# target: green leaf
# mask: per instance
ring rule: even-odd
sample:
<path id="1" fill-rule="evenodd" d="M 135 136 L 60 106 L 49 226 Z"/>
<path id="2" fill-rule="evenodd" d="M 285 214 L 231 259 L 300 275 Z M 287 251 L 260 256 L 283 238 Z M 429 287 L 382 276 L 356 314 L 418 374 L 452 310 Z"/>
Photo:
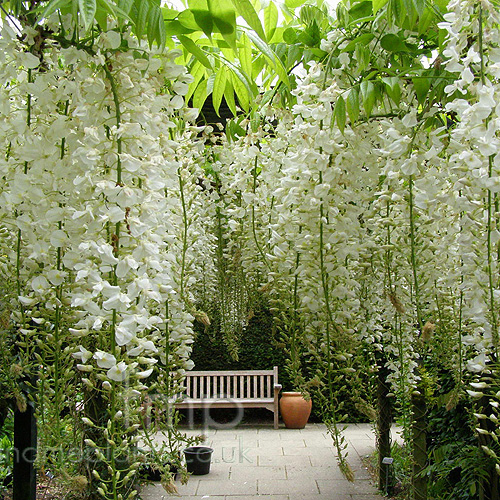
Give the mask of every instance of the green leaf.
<path id="1" fill-rule="evenodd" d="M 190 72 L 193 78 L 193 82 L 189 86 L 188 92 L 185 97 L 185 101 L 188 102 L 194 93 L 196 89 L 205 75 L 206 73 L 204 66 L 197 60 L 192 67 Z"/>
<path id="2" fill-rule="evenodd" d="M 412 79 L 413 85 L 417 96 L 418 102 L 422 105 L 425 101 L 429 91 L 431 84 L 431 79 L 424 76 L 418 76 L 413 78 Z"/>
<path id="3" fill-rule="evenodd" d="M 318 25 L 317 25 L 316 21 L 313 21 L 310 26 L 307 27 L 304 31 L 298 38 L 300 42 L 310 47 L 318 47 L 321 41 L 321 37 Z"/>
<path id="4" fill-rule="evenodd" d="M 141 38 L 144 33 L 146 27 L 149 10 L 149 2 L 145 1 L 141 1 L 143 2 L 139 2 L 139 8 L 135 18 L 133 19 L 135 23 L 135 31 L 138 38 Z"/>
<path id="5" fill-rule="evenodd" d="M 273 36 L 277 26 L 278 22 L 278 10 L 274 2 L 270 2 L 268 6 L 264 11 L 264 24 L 265 32 L 267 36 L 267 40 L 271 40 Z"/>
<path id="6" fill-rule="evenodd" d="M 208 6 L 213 18 L 214 25 L 216 26 L 218 31 L 222 34 L 227 43 L 234 49 L 236 49 L 236 13 L 232 4 L 231 0 L 207 0 Z"/>
<path id="7" fill-rule="evenodd" d="M 343 134 L 345 129 L 346 121 L 346 104 L 344 98 L 340 95 L 335 105 L 334 112 L 335 119 L 340 130 Z"/>
<path id="8" fill-rule="evenodd" d="M 213 17 L 207 9 L 207 11 L 203 10 L 197 10 L 191 9 L 194 16 L 195 20 L 197 24 L 210 40 L 213 32 Z"/>
<path id="9" fill-rule="evenodd" d="M 249 38 L 247 36 L 244 32 L 240 39 L 241 46 L 238 52 L 240 64 L 243 71 L 247 74 L 249 78 L 252 78 L 252 50 Z"/>
<path id="10" fill-rule="evenodd" d="M 212 97 L 212 101 L 214 109 L 219 116 L 219 110 L 223 95 L 225 90 L 226 85 L 227 73 L 226 75 L 227 69 L 224 65 L 220 70 L 216 73 L 213 85 Z"/>
<path id="11" fill-rule="evenodd" d="M 233 3 L 237 11 L 243 18 L 248 24 L 258 35 L 263 41 L 267 40 L 258 15 L 255 10 L 250 0 L 232 0 Z"/>
<path id="12" fill-rule="evenodd" d="M 376 14 L 381 8 L 387 4 L 388 0 L 374 0 L 372 1 L 373 9 L 373 13 Z"/>
<path id="13" fill-rule="evenodd" d="M 349 15 L 351 18 L 351 22 L 366 18 L 373 14 L 372 3 L 371 1 L 362 1 L 354 4 L 352 8 L 349 11 Z"/>
<path id="14" fill-rule="evenodd" d="M 390 52 L 408 52 L 408 48 L 405 44 L 403 40 L 396 35 L 392 34 L 388 34 L 383 36 L 380 42 L 381 47 L 386 50 Z"/>
<path id="15" fill-rule="evenodd" d="M 195 57 L 197 61 L 204 65 L 207 69 L 212 70 L 212 66 L 208 58 L 201 48 L 191 39 L 183 35 L 179 35 L 178 38 L 181 43 L 186 49 L 189 52 Z"/>
<path id="16" fill-rule="evenodd" d="M 194 30 L 186 27 L 177 20 L 172 20 L 170 21 L 166 21 L 165 24 L 165 31 L 168 35 L 170 37 L 176 36 L 182 34 L 189 34 L 196 30 Z"/>
<path id="17" fill-rule="evenodd" d="M 420 16 L 418 24 L 418 33 L 422 35 L 425 35 L 434 21 L 435 15 L 431 8 L 426 8 L 421 16 Z"/>
<path id="18" fill-rule="evenodd" d="M 283 31 L 283 39 L 287 44 L 292 45 L 296 43 L 298 37 L 295 29 L 291 27 L 288 28 Z"/>
<path id="19" fill-rule="evenodd" d="M 362 81 L 360 87 L 361 95 L 362 97 L 363 107 L 368 118 L 371 114 L 372 110 L 375 103 L 375 87 L 371 81 Z"/>
<path id="20" fill-rule="evenodd" d="M 344 51 L 349 52 L 355 50 L 357 44 L 364 46 L 365 46 L 372 41 L 375 37 L 376 36 L 372 33 L 365 33 L 353 39 L 345 48 Z"/>
<path id="21" fill-rule="evenodd" d="M 148 13 L 147 22 L 147 34 L 149 45 L 152 46 L 155 40 L 158 46 L 164 46 L 165 42 L 164 24 L 162 16 L 160 6 L 152 5 Z"/>
<path id="22" fill-rule="evenodd" d="M 161 10 L 163 17 L 164 20 L 168 20 L 177 19 L 180 14 L 177 10 L 165 7 L 162 7 Z M 181 12 L 183 13 L 189 10 L 187 8 L 186 11 Z"/>
<path id="23" fill-rule="evenodd" d="M 232 81 L 233 87 L 238 98 L 239 105 L 246 111 L 250 110 L 249 109 L 250 99 L 250 90 L 247 86 L 245 81 L 244 83 L 239 76 L 235 72 L 231 71 L 230 76 Z"/>
<path id="24" fill-rule="evenodd" d="M 206 100 L 208 95 L 207 92 L 207 80 L 203 80 L 197 88 L 193 96 L 193 107 L 198 109 L 201 110 Z"/>
<path id="25" fill-rule="evenodd" d="M 234 116 L 238 115 L 237 114 L 237 112 L 236 105 L 234 95 L 234 89 L 232 85 L 232 81 L 229 77 L 226 80 L 225 92 L 224 90 L 224 96 L 226 103 Z"/>
<path id="26" fill-rule="evenodd" d="M 246 33 L 259 50 L 262 52 L 269 61 L 276 72 L 284 84 L 289 88 L 290 84 L 288 74 L 282 62 L 274 53 L 267 43 L 260 39 L 253 33 L 251 31 L 247 31 Z"/>
<path id="27" fill-rule="evenodd" d="M 84 24 L 86 31 L 91 26 L 94 20 L 96 12 L 96 0 L 78 0 L 79 13 Z"/>
<path id="28" fill-rule="evenodd" d="M 389 5 L 390 11 L 396 23 L 400 26 L 402 25 L 406 17 L 407 12 L 402 1 L 403 0 L 389 0 Z"/>
<path id="29" fill-rule="evenodd" d="M 292 10 L 303 5 L 305 1 L 301 0 L 285 0 L 285 5 Z"/>
<path id="30" fill-rule="evenodd" d="M 209 10 L 207 0 L 188 0 L 189 9 L 193 15 L 196 22 L 199 27 L 206 35 L 210 40 L 213 29 L 213 17 Z"/>
<path id="31" fill-rule="evenodd" d="M 399 106 L 400 101 L 401 97 L 401 89 L 399 79 L 398 77 L 385 77 L 381 80 L 386 84 L 387 93 L 396 105 Z"/>
<path id="32" fill-rule="evenodd" d="M 118 5 L 119 8 L 128 15 L 129 14 L 134 3 L 134 0 L 119 0 Z"/>
<path id="33" fill-rule="evenodd" d="M 423 14 L 426 4 L 426 0 L 413 0 L 413 4 L 419 16 Z"/>
<path id="34" fill-rule="evenodd" d="M 359 93 L 356 87 L 351 88 L 347 97 L 346 106 L 349 117 L 352 125 L 356 122 L 359 117 L 360 110 Z"/>
<path id="35" fill-rule="evenodd" d="M 71 6 L 71 0 L 53 0 L 49 2 L 49 3 L 41 13 L 39 18 L 38 19 L 40 20 L 48 17 L 49 16 L 58 9 L 64 8 L 69 6 L 70 4 Z"/>
<path id="36" fill-rule="evenodd" d="M 188 9 L 187 9 L 183 11 L 178 14 L 177 19 L 183 26 L 193 31 L 202 31 L 201 27 L 197 24 L 195 17 L 192 11 Z"/>

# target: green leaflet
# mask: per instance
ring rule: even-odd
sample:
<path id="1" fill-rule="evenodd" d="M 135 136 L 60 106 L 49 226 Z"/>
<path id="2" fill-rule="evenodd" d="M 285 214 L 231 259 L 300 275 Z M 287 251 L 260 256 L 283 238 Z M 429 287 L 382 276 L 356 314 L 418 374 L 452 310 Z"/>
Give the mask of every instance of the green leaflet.
<path id="1" fill-rule="evenodd" d="M 231 78 L 234 90 L 238 98 L 239 105 L 246 111 L 250 110 L 249 109 L 250 101 L 249 96 L 250 92 L 248 87 L 242 82 L 240 78 L 235 72 L 232 71 L 229 73 Z"/>
<path id="2" fill-rule="evenodd" d="M 44 10 L 42 12 L 39 18 L 39 20 L 47 17 L 51 14 L 58 9 L 68 7 L 73 2 L 70 0 L 51 0 Z"/>
<path id="3" fill-rule="evenodd" d="M 233 114 L 235 116 L 237 115 L 236 102 L 235 104 L 234 90 L 231 78 L 226 78 L 226 83 L 224 92 L 224 96 L 226 103 Z"/>
<path id="4" fill-rule="evenodd" d="M 197 60 L 192 67 L 190 72 L 193 77 L 193 82 L 189 86 L 188 92 L 185 97 L 185 102 L 189 102 L 196 89 L 204 77 L 206 73 L 204 66 Z"/>
<path id="5" fill-rule="evenodd" d="M 223 65 L 220 70 L 216 73 L 213 85 L 212 97 L 212 101 L 214 109 L 219 116 L 219 110 L 223 95 L 226 87 L 227 73 L 227 68 Z"/>
<path id="6" fill-rule="evenodd" d="M 128 15 L 129 14 L 133 4 L 134 4 L 134 0 L 119 0 L 118 5 L 119 8 Z"/>
<path id="7" fill-rule="evenodd" d="M 286 70 L 282 62 L 265 42 L 257 37 L 255 34 L 250 31 L 246 31 L 248 36 L 257 47 L 265 56 L 269 61 L 273 67 L 284 84 L 288 87 L 290 86 L 289 78 Z"/>
<path id="8" fill-rule="evenodd" d="M 264 11 L 264 26 L 268 41 L 272 39 L 277 27 L 278 23 L 278 10 L 274 2 L 270 2 L 268 6 Z"/>
<path id="9" fill-rule="evenodd" d="M 248 76 L 250 78 L 252 78 L 252 66 L 253 68 L 252 59 L 252 50 L 251 46 L 250 41 L 245 33 L 243 33 L 240 38 L 240 42 L 241 46 L 239 50 L 239 58 L 242 69 Z"/>
<path id="10" fill-rule="evenodd" d="M 381 8 L 387 4 L 388 0 L 374 0 L 372 1 L 373 9 L 373 13 L 376 14 Z"/>
<path id="11" fill-rule="evenodd" d="M 365 112 L 368 117 L 370 116 L 376 99 L 375 92 L 375 87 L 371 81 L 362 81 L 360 87 L 363 105 Z"/>
<path id="12" fill-rule="evenodd" d="M 181 43 L 186 49 L 189 52 L 202 64 L 208 69 L 211 70 L 212 66 L 209 60 L 202 49 L 191 39 L 183 35 L 178 35 L 178 38 Z"/>
<path id="13" fill-rule="evenodd" d="M 409 50 L 403 40 L 396 35 L 392 34 L 388 34 L 383 36 L 380 42 L 381 47 L 390 52 L 408 52 Z"/>
<path id="14" fill-rule="evenodd" d="M 334 112 L 335 119 L 340 131 L 344 133 L 346 122 L 346 104 L 344 98 L 340 95 L 335 105 Z"/>
<path id="15" fill-rule="evenodd" d="M 193 107 L 198 109 L 201 110 L 207 98 L 208 93 L 207 92 L 207 80 L 203 80 L 198 86 L 195 91 L 193 97 Z"/>
<path id="16" fill-rule="evenodd" d="M 232 0 L 233 3 L 237 11 L 254 31 L 256 32 L 261 39 L 265 41 L 267 40 L 258 15 L 255 10 L 250 0 Z"/>
<path id="17" fill-rule="evenodd" d="M 93 23 L 95 17 L 96 11 L 96 0 L 78 0 L 79 13 L 84 24 L 86 30 L 88 30 Z"/>
<path id="18" fill-rule="evenodd" d="M 422 105 L 425 101 L 427 97 L 431 84 L 431 79 L 424 76 L 417 76 L 412 78 L 413 85 L 417 96 L 418 102 Z"/>
<path id="19" fill-rule="evenodd" d="M 349 94 L 347 98 L 346 104 L 347 112 L 351 121 L 351 125 L 355 123 L 359 117 L 360 110 L 359 93 L 356 87 L 350 88 Z"/>

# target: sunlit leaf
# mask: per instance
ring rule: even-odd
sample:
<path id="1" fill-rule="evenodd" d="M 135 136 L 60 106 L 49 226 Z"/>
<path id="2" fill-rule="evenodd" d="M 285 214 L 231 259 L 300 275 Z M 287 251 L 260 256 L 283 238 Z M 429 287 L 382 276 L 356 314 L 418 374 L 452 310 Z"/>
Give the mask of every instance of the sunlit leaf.
<path id="1" fill-rule="evenodd" d="M 241 46 L 238 51 L 239 59 L 242 69 L 251 79 L 252 75 L 252 50 L 249 38 L 247 36 L 244 32 L 240 38 L 240 42 Z"/>
<path id="2" fill-rule="evenodd" d="M 178 38 L 181 43 L 186 49 L 189 52 L 202 64 L 208 69 L 212 70 L 212 66 L 208 58 L 201 48 L 194 42 L 190 38 L 183 35 L 179 35 Z"/>
<path id="3" fill-rule="evenodd" d="M 288 75 L 286 70 L 281 60 L 277 57 L 269 46 L 262 40 L 258 38 L 255 34 L 248 30 L 246 33 L 259 50 L 264 54 L 271 64 L 275 70 L 282 81 L 288 88 L 290 83 Z"/>
<path id="4" fill-rule="evenodd" d="M 185 97 L 186 102 L 188 102 L 194 93 L 194 92 L 206 73 L 205 67 L 198 61 L 196 61 L 191 69 L 190 73 L 193 78 L 193 82 L 190 84 L 188 92 Z"/>
<path id="5" fill-rule="evenodd" d="M 376 14 L 381 8 L 387 4 L 388 0 L 372 0 L 373 9 L 373 13 Z"/>
<path id="6" fill-rule="evenodd" d="M 198 86 L 195 91 L 193 97 L 193 107 L 198 109 L 201 110 L 206 100 L 208 95 L 207 88 L 207 80 L 203 80 Z"/>
<path id="7" fill-rule="evenodd" d="M 297 34 L 295 29 L 291 27 L 284 29 L 283 36 L 283 40 L 287 43 L 291 45 L 291 44 L 295 44 L 297 41 Z"/>
<path id="8" fill-rule="evenodd" d="M 225 90 L 226 84 L 227 74 L 227 70 L 225 66 L 224 66 L 216 73 L 213 85 L 212 97 L 212 101 L 214 109 L 219 116 L 219 110 L 223 95 Z"/>
<path id="9" fill-rule="evenodd" d="M 375 89 L 373 83 L 370 81 L 362 81 L 360 87 L 361 95 L 362 97 L 363 107 L 368 118 L 371 114 L 373 107 L 375 103 Z"/>
<path id="10" fill-rule="evenodd" d="M 249 96 L 250 92 L 247 86 L 236 73 L 230 72 L 231 77 L 232 81 L 233 87 L 237 96 L 240 107 L 246 111 L 250 110 L 249 109 L 250 100 Z"/>
<path id="11" fill-rule="evenodd" d="M 226 102 L 227 105 L 231 111 L 234 116 L 236 116 L 237 112 L 232 81 L 229 77 L 226 80 L 226 85 L 224 93 L 224 98 Z"/>
<path id="12" fill-rule="evenodd" d="M 201 27 L 197 24 L 195 17 L 192 11 L 188 9 L 186 9 L 178 14 L 177 19 L 182 25 L 194 31 L 202 31 Z"/>
<path id="13" fill-rule="evenodd" d="M 270 2 L 268 6 L 264 11 L 264 26 L 268 41 L 271 40 L 276 30 L 278 22 L 278 10 L 274 2 Z"/>
<path id="14" fill-rule="evenodd" d="M 237 11 L 262 40 L 266 41 L 267 40 L 260 20 L 258 15 L 255 10 L 250 0 L 232 0 L 233 3 Z"/>

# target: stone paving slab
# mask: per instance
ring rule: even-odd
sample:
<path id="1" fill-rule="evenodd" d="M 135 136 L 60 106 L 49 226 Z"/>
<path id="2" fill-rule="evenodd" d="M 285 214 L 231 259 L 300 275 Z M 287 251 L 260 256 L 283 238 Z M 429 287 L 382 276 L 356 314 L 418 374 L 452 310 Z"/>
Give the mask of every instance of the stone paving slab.
<path id="1" fill-rule="evenodd" d="M 250 427 L 244 425 L 229 429 L 195 429 L 185 431 L 190 436 L 205 434 L 205 444 L 214 448 L 210 473 L 204 476 L 190 476 L 188 484 L 182 485 L 176 480 L 179 495 L 170 497 L 158 483 L 146 486 L 141 491 L 142 500 L 167 500 L 171 498 L 180 498 L 188 500 L 249 500 L 253 499 L 274 500 L 379 500 L 383 499 L 369 479 L 369 473 L 363 466 L 361 459 L 373 451 L 375 444 L 374 435 L 370 424 L 349 424 L 344 433 L 348 443 L 349 461 L 357 480 L 352 484 L 344 478 L 338 467 L 331 438 L 323 424 L 308 424 L 305 429 L 297 430 L 284 429 L 274 430 L 271 425 Z"/>

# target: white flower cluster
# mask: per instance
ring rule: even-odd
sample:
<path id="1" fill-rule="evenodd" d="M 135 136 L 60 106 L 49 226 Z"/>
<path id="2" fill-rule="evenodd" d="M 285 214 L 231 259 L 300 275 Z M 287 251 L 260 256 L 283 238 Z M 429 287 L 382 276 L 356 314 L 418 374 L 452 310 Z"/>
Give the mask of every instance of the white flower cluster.
<path id="1" fill-rule="evenodd" d="M 334 106 L 347 81 L 341 70 L 334 71 L 334 81 L 325 87 L 322 66 L 313 66 L 296 91 L 297 103 L 291 113 L 277 110 L 267 113 L 275 119 L 238 142 L 225 146 L 220 156 L 223 185 L 233 196 L 230 225 L 238 234 L 246 267 L 269 278 L 265 288 L 290 312 L 297 294 L 303 334 L 318 346 L 324 341 L 327 321 L 334 332 L 331 348 L 343 350 L 361 339 L 386 352 L 396 390 L 400 387 L 412 388 L 417 382 L 418 350 L 434 336 L 433 351 L 450 370 L 482 372 L 490 350 L 498 347 L 500 288 L 498 284 L 498 195 L 500 191 L 499 82 L 498 10 L 489 2 L 483 2 L 482 44 L 480 48 L 478 2 L 453 1 L 441 27 L 448 31 L 447 69 L 458 76 L 445 92 L 458 96 L 443 109 L 438 105 L 422 111 L 416 108 L 411 85 L 402 88 L 401 117 L 386 117 L 346 127 L 344 134 L 331 125 Z M 372 110 L 372 116 L 384 114 L 383 108 Z M 351 64 L 347 53 L 340 65 Z M 332 35 L 330 45 L 338 40 Z"/>
<path id="2" fill-rule="evenodd" d="M 189 304 L 193 302 L 190 290 L 201 266 L 196 264 L 205 247 L 203 226 L 197 219 L 203 215 L 202 191 L 197 182 L 203 144 L 196 139 L 197 128 L 179 124 L 194 116 L 182 99 L 191 77 L 175 62 L 177 51 L 154 54 L 123 33 L 111 31 L 102 34 L 89 51 L 72 47 L 62 49 L 48 40 L 42 53 L 28 52 L 6 31 L 0 39 L 1 80 L 0 99 L 1 160 L 0 221 L 19 239 L 17 248 L 5 249 L 18 273 L 19 299 L 25 314 L 15 317 L 25 333 L 38 333 L 29 318 L 38 316 L 40 311 L 64 311 L 65 329 L 82 373 L 97 371 L 101 381 L 145 380 L 152 372 L 154 364 L 161 358 L 169 370 L 191 369 L 192 315 Z M 131 49 L 127 51 L 116 51 L 125 42 Z"/>

